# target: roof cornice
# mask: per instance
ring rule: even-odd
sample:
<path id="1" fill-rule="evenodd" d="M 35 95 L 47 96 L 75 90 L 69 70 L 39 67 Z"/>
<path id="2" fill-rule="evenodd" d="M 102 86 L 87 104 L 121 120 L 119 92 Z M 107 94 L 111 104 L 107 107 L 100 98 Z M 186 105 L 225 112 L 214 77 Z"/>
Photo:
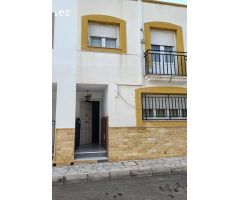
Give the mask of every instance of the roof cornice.
<path id="1" fill-rule="evenodd" d="M 154 0 L 142 0 L 143 2 L 152 3 L 159 4 L 168 5 L 172 6 L 183 7 L 187 8 L 187 5 L 183 4 L 174 3 L 170 2 L 166 2 Z"/>

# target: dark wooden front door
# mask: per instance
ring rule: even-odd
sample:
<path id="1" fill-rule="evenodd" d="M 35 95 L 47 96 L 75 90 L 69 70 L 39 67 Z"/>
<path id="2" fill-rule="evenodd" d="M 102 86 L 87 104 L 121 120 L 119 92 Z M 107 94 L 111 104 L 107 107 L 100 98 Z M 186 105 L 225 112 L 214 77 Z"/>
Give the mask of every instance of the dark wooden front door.
<path id="1" fill-rule="evenodd" d="M 95 144 L 99 144 L 99 130 L 100 108 L 100 102 L 98 101 L 93 101 L 91 102 L 92 104 L 92 143 Z"/>
<path id="2" fill-rule="evenodd" d="M 108 149 L 108 117 L 102 117 L 101 122 L 101 143 L 104 148 Z"/>

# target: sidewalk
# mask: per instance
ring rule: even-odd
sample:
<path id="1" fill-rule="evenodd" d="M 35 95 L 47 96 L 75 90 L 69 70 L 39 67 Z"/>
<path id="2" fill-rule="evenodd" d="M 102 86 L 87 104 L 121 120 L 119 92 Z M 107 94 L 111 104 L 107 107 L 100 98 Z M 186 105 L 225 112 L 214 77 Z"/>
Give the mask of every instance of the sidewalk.
<path id="1" fill-rule="evenodd" d="M 65 184 L 70 183 L 76 183 L 93 181 L 126 178 L 134 177 L 139 176 L 139 177 L 148 176 L 160 175 L 165 174 L 169 174 L 182 173 L 187 171 L 187 161 L 186 157 L 173 157 L 171 158 L 164 158 L 152 160 L 143 160 L 125 161 L 109 163 L 108 162 L 104 163 L 88 164 L 81 164 L 70 166 L 53 167 L 52 172 L 52 181 L 53 185 Z"/>

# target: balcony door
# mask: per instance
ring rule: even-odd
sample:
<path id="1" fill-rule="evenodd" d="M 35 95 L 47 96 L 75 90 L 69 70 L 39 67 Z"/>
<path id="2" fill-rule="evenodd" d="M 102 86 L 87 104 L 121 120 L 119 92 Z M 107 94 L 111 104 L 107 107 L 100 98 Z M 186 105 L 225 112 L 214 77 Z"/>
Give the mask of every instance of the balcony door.
<path id="1" fill-rule="evenodd" d="M 160 45 L 152 44 L 151 47 L 152 52 L 151 56 L 152 64 L 152 68 L 151 70 L 153 74 L 173 75 L 179 74 L 178 73 L 177 62 L 176 58 L 177 59 L 174 52 L 175 51 L 175 47 L 173 46 Z"/>
<path id="2" fill-rule="evenodd" d="M 175 32 L 171 31 L 157 30 L 151 30 L 151 48 L 152 52 L 151 56 L 152 64 L 150 71 L 151 70 L 153 74 L 171 75 L 175 75 L 178 72 L 176 52 Z"/>

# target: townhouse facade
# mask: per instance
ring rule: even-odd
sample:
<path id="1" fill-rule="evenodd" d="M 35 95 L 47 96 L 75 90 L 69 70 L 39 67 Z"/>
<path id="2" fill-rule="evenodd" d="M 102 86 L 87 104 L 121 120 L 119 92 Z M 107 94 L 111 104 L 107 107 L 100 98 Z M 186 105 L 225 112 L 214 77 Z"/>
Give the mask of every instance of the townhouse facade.
<path id="1" fill-rule="evenodd" d="M 53 161 L 54 165 L 71 164 L 82 162 L 95 162 L 146 159 L 175 156 L 186 156 L 187 144 L 187 38 L 187 9 L 186 5 L 163 2 L 156 0 L 53 0 L 53 44 L 52 53 L 53 57 L 52 80 L 52 137 Z"/>

